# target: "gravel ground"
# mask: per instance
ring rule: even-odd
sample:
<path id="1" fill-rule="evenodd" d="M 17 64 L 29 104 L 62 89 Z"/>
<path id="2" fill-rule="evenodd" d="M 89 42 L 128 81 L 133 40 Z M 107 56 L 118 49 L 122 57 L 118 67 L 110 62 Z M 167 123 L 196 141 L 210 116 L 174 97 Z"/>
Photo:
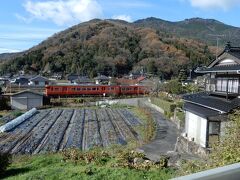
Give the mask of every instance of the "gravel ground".
<path id="1" fill-rule="evenodd" d="M 154 120 L 155 120 L 157 129 L 156 130 L 156 135 L 153 141 L 147 144 L 146 144 L 139 148 L 137 149 L 141 152 L 144 152 L 147 158 L 148 158 L 153 161 L 158 161 L 160 158 L 160 156 L 165 155 L 170 151 L 174 151 L 177 140 L 178 135 L 179 137 L 179 132 L 177 129 L 175 124 L 169 120 L 166 120 L 163 115 L 159 112 L 151 108 L 149 108 Z"/>

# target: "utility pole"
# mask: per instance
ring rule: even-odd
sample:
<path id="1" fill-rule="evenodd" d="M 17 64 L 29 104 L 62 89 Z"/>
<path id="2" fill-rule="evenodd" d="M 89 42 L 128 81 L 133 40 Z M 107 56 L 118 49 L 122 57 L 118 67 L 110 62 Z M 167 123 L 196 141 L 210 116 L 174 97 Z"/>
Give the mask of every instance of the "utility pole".
<path id="1" fill-rule="evenodd" d="M 225 35 L 217 34 L 208 34 L 208 36 L 216 37 L 217 48 L 216 51 L 216 58 L 217 60 L 219 46 L 219 41 L 221 37 L 225 37 Z"/>

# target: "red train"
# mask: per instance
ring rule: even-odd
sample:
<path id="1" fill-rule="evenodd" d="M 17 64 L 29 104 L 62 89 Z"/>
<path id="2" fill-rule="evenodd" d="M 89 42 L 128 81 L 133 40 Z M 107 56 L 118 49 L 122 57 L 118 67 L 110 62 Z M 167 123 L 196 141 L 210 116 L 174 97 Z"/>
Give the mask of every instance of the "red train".
<path id="1" fill-rule="evenodd" d="M 108 96 L 115 95 L 113 96 L 128 95 L 141 95 L 148 94 L 149 92 L 149 88 L 145 86 L 137 85 L 47 85 L 45 89 L 45 93 L 47 96 L 56 97 L 63 96 L 61 97 L 68 96 Z"/>

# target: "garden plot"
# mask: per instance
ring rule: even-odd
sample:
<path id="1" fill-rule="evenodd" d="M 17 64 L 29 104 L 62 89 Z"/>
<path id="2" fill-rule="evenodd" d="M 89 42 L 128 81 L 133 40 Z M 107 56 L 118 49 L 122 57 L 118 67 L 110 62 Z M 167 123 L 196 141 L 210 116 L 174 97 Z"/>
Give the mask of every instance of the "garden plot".
<path id="1" fill-rule="evenodd" d="M 8 132 L 0 134 L 0 152 L 9 152 L 13 154 L 31 154 L 51 152 L 55 152 L 70 148 L 77 148 L 83 150 L 87 150 L 96 147 L 106 147 L 115 144 L 125 145 L 130 140 L 139 140 L 141 139 L 135 130 L 134 126 L 142 125 L 142 121 L 137 118 L 127 109 L 115 109 L 105 108 L 103 109 L 61 109 L 41 110 L 36 114 L 19 125 L 15 128 Z"/>

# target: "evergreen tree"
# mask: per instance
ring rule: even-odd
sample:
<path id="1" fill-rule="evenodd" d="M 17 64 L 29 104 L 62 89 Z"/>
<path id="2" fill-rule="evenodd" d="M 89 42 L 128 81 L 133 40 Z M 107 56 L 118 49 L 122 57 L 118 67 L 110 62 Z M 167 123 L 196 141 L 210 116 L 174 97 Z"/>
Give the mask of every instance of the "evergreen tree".
<path id="1" fill-rule="evenodd" d="M 184 82 L 187 78 L 186 70 L 185 69 L 181 69 L 178 76 L 178 81 L 180 82 Z"/>

